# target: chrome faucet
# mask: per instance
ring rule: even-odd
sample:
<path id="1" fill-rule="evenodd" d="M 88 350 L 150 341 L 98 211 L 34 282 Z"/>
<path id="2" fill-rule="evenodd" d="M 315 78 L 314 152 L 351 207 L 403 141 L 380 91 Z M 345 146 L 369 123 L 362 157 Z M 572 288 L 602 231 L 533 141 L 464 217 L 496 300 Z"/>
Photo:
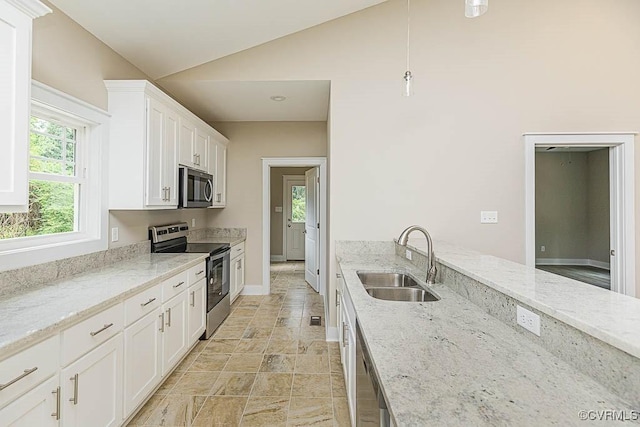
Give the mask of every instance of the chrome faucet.
<path id="1" fill-rule="evenodd" d="M 436 276 L 437 271 L 434 260 L 433 247 L 432 239 L 425 228 L 415 225 L 414 225 L 407 228 L 402 232 L 398 238 L 398 244 L 402 246 L 406 246 L 408 241 L 409 235 L 414 231 L 420 231 L 425 235 L 427 242 L 427 275 L 426 280 L 427 284 L 434 284 Z"/>

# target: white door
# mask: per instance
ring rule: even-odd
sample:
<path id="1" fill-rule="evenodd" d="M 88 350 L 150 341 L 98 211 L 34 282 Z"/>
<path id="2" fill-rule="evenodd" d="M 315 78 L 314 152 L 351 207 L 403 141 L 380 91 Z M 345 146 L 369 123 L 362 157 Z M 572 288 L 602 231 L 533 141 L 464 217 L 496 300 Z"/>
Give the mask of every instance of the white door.
<path id="1" fill-rule="evenodd" d="M 57 411 L 60 389 L 58 386 L 58 377 L 53 377 L 44 383 L 18 399 L 0 411 L 0 419 L 3 426 L 16 427 L 31 427 L 36 426 L 49 427 L 58 427 L 61 413 Z"/>
<path id="2" fill-rule="evenodd" d="M 305 239 L 304 235 L 305 229 L 306 194 L 305 181 L 303 180 L 287 179 L 286 182 L 284 199 L 286 208 L 286 258 L 288 261 L 305 259 Z"/>
<path id="3" fill-rule="evenodd" d="M 125 418 L 129 416 L 133 411 L 147 396 L 161 380 L 160 346 L 161 334 L 159 324 L 160 306 L 123 331 L 125 343 L 124 350 L 124 402 Z"/>
<path id="4" fill-rule="evenodd" d="M 179 163 L 188 166 L 196 166 L 194 149 L 195 141 L 195 126 L 182 116 L 179 121 L 180 122 L 179 135 Z"/>
<path id="5" fill-rule="evenodd" d="M 318 289 L 319 261 L 319 171 L 317 167 L 305 172 L 306 188 L 306 207 L 305 228 L 304 232 L 305 240 L 305 279 L 317 293 Z"/>
<path id="6" fill-rule="evenodd" d="M 171 368 L 177 364 L 188 349 L 187 336 L 187 292 L 183 292 L 163 305 L 164 313 L 163 341 L 162 352 L 162 375 L 165 375 Z"/>
<path id="7" fill-rule="evenodd" d="M 205 330 L 206 326 L 206 279 L 188 289 L 189 297 L 188 335 L 188 344 L 189 346 L 197 341 Z"/>
<path id="8" fill-rule="evenodd" d="M 152 98 L 147 98 L 147 181 L 146 206 L 159 206 L 167 204 L 168 195 L 167 186 L 165 182 L 165 155 L 164 151 L 165 141 L 164 142 L 165 135 L 164 128 L 166 120 L 167 109 L 163 104 Z"/>
<path id="9" fill-rule="evenodd" d="M 123 418 L 122 407 L 123 399 L 122 390 L 123 368 L 123 339 L 122 334 L 118 334 L 89 353 L 62 371 L 61 377 L 62 391 L 62 418 L 64 426 L 117 426 L 121 424 Z"/>

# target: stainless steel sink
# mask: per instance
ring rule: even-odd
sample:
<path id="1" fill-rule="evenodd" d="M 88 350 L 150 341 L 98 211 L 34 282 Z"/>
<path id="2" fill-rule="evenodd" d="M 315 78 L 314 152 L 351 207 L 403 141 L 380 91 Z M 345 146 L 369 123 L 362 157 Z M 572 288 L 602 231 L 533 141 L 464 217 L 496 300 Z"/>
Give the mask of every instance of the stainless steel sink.
<path id="1" fill-rule="evenodd" d="M 418 283 L 411 277 L 403 273 L 381 272 L 356 272 L 360 280 L 365 287 L 419 287 Z"/>
<path id="2" fill-rule="evenodd" d="M 373 297 L 378 299 L 394 301 L 420 302 L 431 301 L 437 301 L 441 298 L 421 288 L 415 288 L 399 287 L 395 288 L 389 287 L 371 287 L 366 289 L 367 293 Z"/>

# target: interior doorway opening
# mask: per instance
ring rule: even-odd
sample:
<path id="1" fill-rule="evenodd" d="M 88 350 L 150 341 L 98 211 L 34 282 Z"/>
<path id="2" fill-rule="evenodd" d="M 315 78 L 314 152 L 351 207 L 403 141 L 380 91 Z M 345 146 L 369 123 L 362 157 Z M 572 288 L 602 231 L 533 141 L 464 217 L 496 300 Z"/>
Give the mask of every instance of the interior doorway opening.
<path id="1" fill-rule="evenodd" d="M 627 295 L 635 296 L 635 228 L 634 205 L 634 133 L 629 133 L 598 134 L 525 134 L 525 206 L 526 218 L 525 253 L 527 265 L 540 268 Z"/>

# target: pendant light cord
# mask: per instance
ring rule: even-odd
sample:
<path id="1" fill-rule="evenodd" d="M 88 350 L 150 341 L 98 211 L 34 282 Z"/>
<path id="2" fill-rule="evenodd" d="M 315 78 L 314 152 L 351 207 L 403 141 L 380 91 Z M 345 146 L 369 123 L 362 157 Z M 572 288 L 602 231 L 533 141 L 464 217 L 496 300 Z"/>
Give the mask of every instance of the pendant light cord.
<path id="1" fill-rule="evenodd" d="M 407 0 L 407 34 L 406 43 L 407 41 L 406 50 L 406 54 L 407 66 L 406 70 L 409 71 L 410 69 L 410 62 L 409 58 L 410 46 L 410 0 Z"/>

